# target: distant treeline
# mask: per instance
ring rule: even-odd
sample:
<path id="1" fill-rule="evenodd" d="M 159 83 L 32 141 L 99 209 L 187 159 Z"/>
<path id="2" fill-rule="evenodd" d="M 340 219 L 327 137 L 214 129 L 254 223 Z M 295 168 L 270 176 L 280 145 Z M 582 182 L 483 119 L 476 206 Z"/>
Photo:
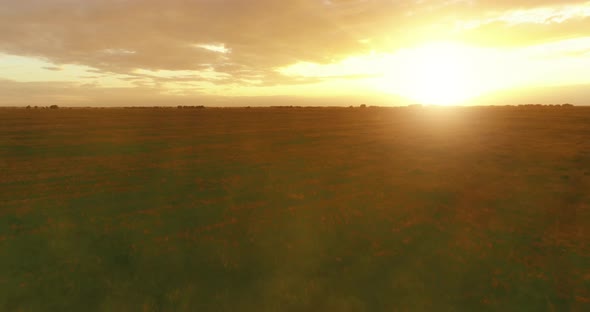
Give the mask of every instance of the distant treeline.
<path id="1" fill-rule="evenodd" d="M 176 107 L 179 109 L 202 109 L 206 107 L 202 105 L 196 106 L 184 106 L 180 105 Z"/>
<path id="2" fill-rule="evenodd" d="M 313 109 L 326 108 L 326 109 L 330 108 L 334 108 L 334 106 L 270 106 L 267 108 L 280 109 Z M 261 107 L 256 107 L 259 108 L 264 108 L 264 106 L 259 106 Z M 338 108 L 343 108 L 341 107 L 335 107 Z"/>
<path id="3" fill-rule="evenodd" d="M 33 106 L 33 107 L 29 105 L 25 107 L 27 108 L 25 109 L 58 109 L 59 107 L 58 105 L 44 106 Z"/>
<path id="4" fill-rule="evenodd" d="M 123 107 L 126 109 L 172 109 L 175 107 L 169 106 L 134 106 L 130 107 Z M 199 109 L 204 108 L 206 107 L 201 105 L 199 106 L 180 106 L 180 105 L 175 108 L 180 109 Z"/>
<path id="5" fill-rule="evenodd" d="M 479 105 L 469 106 L 471 105 L 463 106 L 450 106 L 453 107 L 471 107 L 475 108 L 479 107 L 494 108 L 548 108 L 555 107 L 553 108 L 572 107 L 575 105 L 567 103 L 565 104 L 529 104 L 507 105 Z M 444 106 L 436 106 L 438 105 L 433 106 L 418 104 L 411 104 L 404 107 L 414 108 L 418 108 L 439 107 L 446 107 Z"/>
<path id="6" fill-rule="evenodd" d="M 131 106 L 129 107 L 124 107 L 122 108 L 129 109 L 173 109 L 176 107 L 170 106 Z M 175 108 L 180 109 L 201 109 L 206 107 L 202 105 L 198 106 L 182 106 L 180 105 Z"/>
<path id="7" fill-rule="evenodd" d="M 564 104 L 525 104 L 517 105 L 520 107 L 571 107 L 575 106 L 572 104 L 566 103 Z"/>
<path id="8" fill-rule="evenodd" d="M 347 106 L 296 106 L 290 105 L 288 106 L 269 106 L 269 108 L 284 108 L 282 109 L 289 108 L 304 108 L 302 109 L 311 108 L 342 108 Z M 367 106 L 366 104 L 362 104 L 357 107 L 363 108 L 370 107 L 374 108 L 379 106 Z M 351 105 L 347 107 L 349 108 L 353 108 L 354 106 Z M 246 108 L 250 108 L 250 106 L 246 107 Z M 262 105 L 261 108 L 263 107 Z"/>
<path id="9" fill-rule="evenodd" d="M 563 104 L 530 104 L 508 105 L 465 106 L 459 106 L 462 107 L 512 107 L 527 108 L 570 107 L 574 107 L 574 105 L 569 103 Z M 317 108 L 315 109 L 324 108 L 342 108 L 347 106 L 296 106 L 290 105 L 288 106 L 266 106 L 266 108 L 283 109 L 304 109 Z M 412 104 L 405 106 L 377 106 L 362 104 L 358 106 L 348 106 L 348 108 L 360 107 L 361 108 L 398 108 L 402 107 L 419 108 L 425 108 L 429 107 L 428 105 L 416 104 Z M 122 108 L 126 109 L 173 109 L 173 106 L 130 106 Z M 41 106 L 33 106 L 27 105 L 25 109 L 58 109 L 59 105 Z M 176 109 L 205 109 L 205 105 L 190 106 L 178 105 Z M 80 108 L 107 108 L 105 107 L 77 107 Z M 249 106 L 245 107 L 230 107 L 233 108 L 252 108 Z M 211 107 L 214 108 L 231 108 L 229 107 Z M 261 106 L 257 108 L 265 108 L 265 106 Z M 69 109 L 74 107 L 65 107 Z"/>

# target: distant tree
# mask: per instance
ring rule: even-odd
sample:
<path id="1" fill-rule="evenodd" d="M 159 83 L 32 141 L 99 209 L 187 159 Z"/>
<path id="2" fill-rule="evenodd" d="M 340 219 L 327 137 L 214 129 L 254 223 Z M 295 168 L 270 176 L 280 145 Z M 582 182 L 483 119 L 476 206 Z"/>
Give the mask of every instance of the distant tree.
<path id="1" fill-rule="evenodd" d="M 58 109 L 59 108 L 58 105 L 52 105 L 48 107 L 51 109 Z"/>
<path id="2" fill-rule="evenodd" d="M 35 109 L 38 109 L 38 106 L 34 106 Z"/>
<path id="3" fill-rule="evenodd" d="M 366 108 L 366 104 L 362 104 L 361 103 L 360 108 Z"/>
<path id="4" fill-rule="evenodd" d="M 561 105 L 563 106 L 561 107 L 573 107 L 574 105 L 573 104 L 566 103 Z"/>
<path id="5" fill-rule="evenodd" d="M 25 109 L 31 109 L 31 106 L 29 105 L 25 107 L 27 108 Z"/>

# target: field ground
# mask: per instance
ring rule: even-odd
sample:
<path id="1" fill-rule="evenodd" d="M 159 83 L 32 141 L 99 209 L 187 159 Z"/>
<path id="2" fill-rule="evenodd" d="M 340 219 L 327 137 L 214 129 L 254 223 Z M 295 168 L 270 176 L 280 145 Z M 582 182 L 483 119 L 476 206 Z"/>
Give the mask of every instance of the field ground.
<path id="1" fill-rule="evenodd" d="M 590 108 L 568 108 L 445 108 L 205 109 L 116 109 L 0 110 L 0 311 L 499 311 L 590 311 Z"/>

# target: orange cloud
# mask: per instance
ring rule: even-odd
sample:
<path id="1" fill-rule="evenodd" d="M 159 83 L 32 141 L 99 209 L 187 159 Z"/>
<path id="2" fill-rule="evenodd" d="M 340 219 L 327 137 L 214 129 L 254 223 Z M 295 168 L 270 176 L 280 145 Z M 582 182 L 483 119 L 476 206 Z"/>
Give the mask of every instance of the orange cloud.
<path id="1" fill-rule="evenodd" d="M 0 9 L 0 53 L 42 59 L 50 64 L 45 67 L 56 69 L 67 64 L 82 66 L 102 75 L 119 75 L 139 88 L 173 82 L 184 83 L 196 82 L 195 90 L 211 85 L 244 86 L 272 86 L 311 83 L 334 78 L 333 76 L 295 77 L 279 70 L 297 64 L 337 64 L 353 56 L 366 55 L 373 51 L 379 53 L 392 53 L 401 48 L 430 40 L 453 39 L 478 45 L 497 46 L 511 46 L 543 43 L 557 39 L 590 36 L 589 1 L 523 0 L 434 0 L 412 1 L 370 0 L 307 0 L 287 1 L 265 0 L 44 0 L 22 0 L 5 2 Z M 157 75 L 166 71 L 170 73 L 190 71 L 191 75 Z M 355 73 L 346 72 L 344 76 L 355 77 Z"/>

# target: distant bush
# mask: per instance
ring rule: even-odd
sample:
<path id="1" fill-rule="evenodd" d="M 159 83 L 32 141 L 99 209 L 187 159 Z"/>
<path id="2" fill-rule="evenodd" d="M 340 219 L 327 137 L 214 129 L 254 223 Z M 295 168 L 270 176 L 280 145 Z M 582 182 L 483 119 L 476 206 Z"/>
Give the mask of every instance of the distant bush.
<path id="1" fill-rule="evenodd" d="M 361 103 L 360 108 L 366 108 L 366 104 L 362 104 Z"/>
<path id="2" fill-rule="evenodd" d="M 31 106 L 29 105 L 25 107 L 27 108 L 25 109 L 31 109 Z"/>
<path id="3" fill-rule="evenodd" d="M 202 109 L 206 107 L 202 105 L 196 106 L 182 106 L 180 105 L 176 107 L 179 109 Z"/>
<path id="4" fill-rule="evenodd" d="M 58 109 L 59 108 L 58 105 L 52 105 L 48 107 L 51 109 Z"/>
<path id="5" fill-rule="evenodd" d="M 518 105 L 518 107 L 525 108 L 539 108 L 558 107 L 572 107 L 575 105 L 567 103 L 565 104 L 522 104 Z"/>

